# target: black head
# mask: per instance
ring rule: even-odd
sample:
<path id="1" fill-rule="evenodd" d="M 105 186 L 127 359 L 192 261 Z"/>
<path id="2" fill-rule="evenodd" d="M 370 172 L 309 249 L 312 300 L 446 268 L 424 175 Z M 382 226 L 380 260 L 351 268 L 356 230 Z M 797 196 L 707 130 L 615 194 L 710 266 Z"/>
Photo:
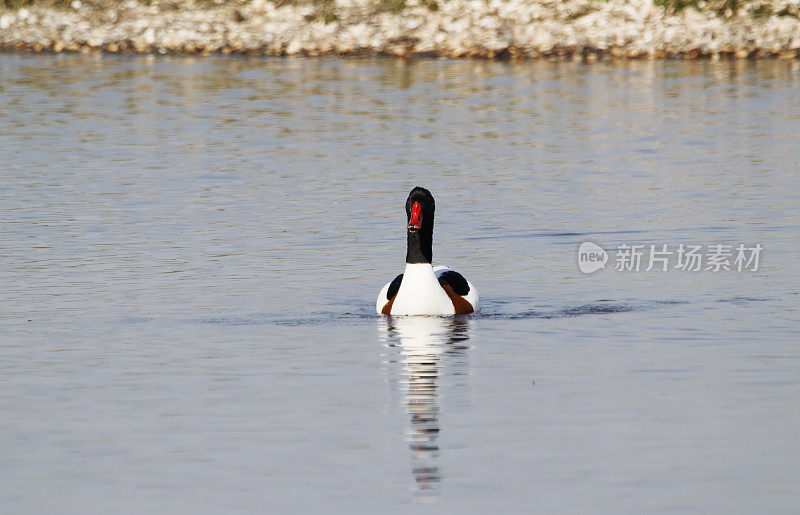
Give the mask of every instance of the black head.
<path id="1" fill-rule="evenodd" d="M 410 193 L 406 202 L 407 228 L 408 240 L 407 263 L 432 263 L 432 238 L 434 222 L 435 201 L 430 191 L 421 187 L 415 187 Z"/>

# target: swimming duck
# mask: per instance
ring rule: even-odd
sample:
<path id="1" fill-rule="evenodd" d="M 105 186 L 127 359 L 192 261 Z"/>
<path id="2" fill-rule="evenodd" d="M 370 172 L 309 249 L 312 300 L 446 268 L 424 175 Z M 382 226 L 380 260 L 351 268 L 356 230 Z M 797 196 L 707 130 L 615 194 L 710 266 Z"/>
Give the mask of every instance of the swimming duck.
<path id="1" fill-rule="evenodd" d="M 387 315 L 443 315 L 466 314 L 478 311 L 478 294 L 474 286 L 461 275 L 445 266 L 432 266 L 432 242 L 434 221 L 435 201 L 429 190 L 416 186 L 409 194 L 405 207 L 407 218 L 407 251 L 405 271 L 383 287 L 379 294 L 376 304 L 376 313 Z"/>

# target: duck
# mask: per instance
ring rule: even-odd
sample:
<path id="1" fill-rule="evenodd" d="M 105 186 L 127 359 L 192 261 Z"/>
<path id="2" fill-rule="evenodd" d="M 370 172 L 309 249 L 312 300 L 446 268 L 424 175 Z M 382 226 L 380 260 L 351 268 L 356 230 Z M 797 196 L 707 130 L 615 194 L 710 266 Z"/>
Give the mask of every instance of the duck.
<path id="1" fill-rule="evenodd" d="M 383 315 L 437 315 L 442 316 L 471 314 L 479 311 L 479 297 L 476 288 L 459 273 L 445 266 L 432 266 L 432 251 L 435 205 L 435 200 L 430 191 L 417 185 L 409 193 L 405 206 L 406 215 L 407 247 L 405 270 L 380 290 L 376 304 L 376 313 Z"/>

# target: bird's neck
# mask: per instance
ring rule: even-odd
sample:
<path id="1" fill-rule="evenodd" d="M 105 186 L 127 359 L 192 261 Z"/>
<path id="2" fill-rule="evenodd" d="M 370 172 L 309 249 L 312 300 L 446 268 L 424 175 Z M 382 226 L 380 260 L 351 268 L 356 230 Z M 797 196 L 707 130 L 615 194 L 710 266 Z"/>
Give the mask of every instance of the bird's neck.
<path id="1" fill-rule="evenodd" d="M 408 230 L 407 237 L 407 252 L 406 263 L 410 264 L 423 263 L 432 263 L 432 231 L 423 230 L 413 232 Z"/>

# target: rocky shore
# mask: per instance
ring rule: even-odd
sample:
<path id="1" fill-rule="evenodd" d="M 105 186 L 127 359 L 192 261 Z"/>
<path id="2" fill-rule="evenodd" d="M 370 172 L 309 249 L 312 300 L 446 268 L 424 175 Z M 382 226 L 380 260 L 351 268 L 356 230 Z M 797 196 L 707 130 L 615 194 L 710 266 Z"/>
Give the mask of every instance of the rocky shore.
<path id="1" fill-rule="evenodd" d="M 0 7 L 0 47 L 6 50 L 153 53 L 284 55 L 368 55 L 509 58 L 570 57 L 590 61 L 609 57 L 636 58 L 731 56 L 736 58 L 773 56 L 790 59 L 800 58 L 800 20 L 797 0 L 716 4 L 712 7 L 703 1 L 680 9 L 643 0 L 442 0 L 438 3 L 422 0 L 388 3 L 375 0 L 295 1 L 244 0 L 240 1 L 152 1 L 96 2 L 73 0 L 68 4 L 44 6 L 35 2 L 16 8 Z"/>

